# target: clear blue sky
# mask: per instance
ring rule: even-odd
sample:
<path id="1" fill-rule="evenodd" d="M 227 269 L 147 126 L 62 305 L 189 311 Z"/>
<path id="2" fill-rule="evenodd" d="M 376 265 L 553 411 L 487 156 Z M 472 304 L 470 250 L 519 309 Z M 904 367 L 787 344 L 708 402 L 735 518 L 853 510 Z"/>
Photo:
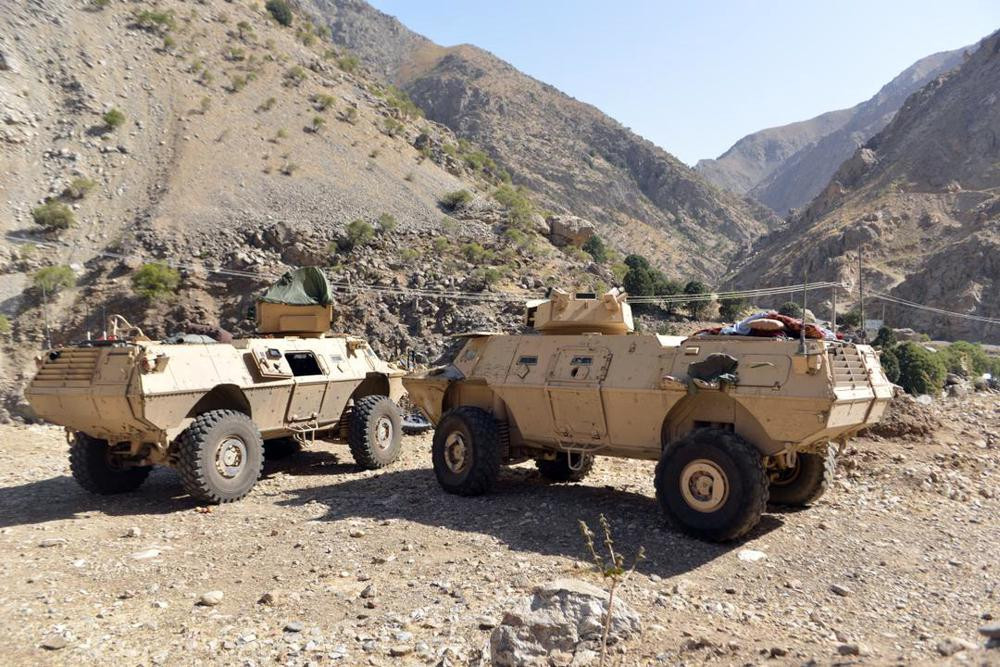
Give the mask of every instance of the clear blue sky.
<path id="1" fill-rule="evenodd" d="M 485 48 L 523 71 L 597 107 L 688 163 L 720 154 L 739 138 L 756 130 L 804 119 L 865 100 L 902 70 L 924 55 L 969 45 L 1000 27 L 1000 0 L 905 1 L 843 0 L 832 2 L 769 0 L 671 2 L 666 0 L 369 0 L 375 7 L 400 19 L 406 26 L 445 46 L 468 43 Z"/>

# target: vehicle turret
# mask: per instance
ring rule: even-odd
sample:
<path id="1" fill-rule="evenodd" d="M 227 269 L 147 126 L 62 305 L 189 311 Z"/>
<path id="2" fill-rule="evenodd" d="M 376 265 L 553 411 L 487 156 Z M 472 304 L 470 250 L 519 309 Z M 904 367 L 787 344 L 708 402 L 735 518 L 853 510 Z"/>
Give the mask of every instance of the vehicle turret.
<path id="1" fill-rule="evenodd" d="M 543 334 L 561 334 L 566 335 L 590 333 L 598 333 L 611 335 L 628 333 L 635 330 L 630 306 L 626 302 L 626 293 L 616 288 L 599 297 L 593 293 L 581 293 L 571 294 L 559 289 L 553 288 L 546 299 L 533 300 L 526 303 L 526 325 Z"/>

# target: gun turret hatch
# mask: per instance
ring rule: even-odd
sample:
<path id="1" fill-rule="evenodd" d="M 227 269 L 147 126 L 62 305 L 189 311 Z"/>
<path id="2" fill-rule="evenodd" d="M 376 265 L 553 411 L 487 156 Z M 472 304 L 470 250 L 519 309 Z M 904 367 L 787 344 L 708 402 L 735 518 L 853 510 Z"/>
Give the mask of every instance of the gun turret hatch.
<path id="1" fill-rule="evenodd" d="M 559 334 L 568 335 L 588 333 L 596 333 L 612 335 L 622 335 L 634 331 L 634 325 L 630 307 L 626 302 L 626 293 L 616 288 L 599 297 L 592 293 L 583 293 L 571 294 L 553 287 L 547 299 L 533 300 L 526 303 L 526 324 L 541 334 Z"/>

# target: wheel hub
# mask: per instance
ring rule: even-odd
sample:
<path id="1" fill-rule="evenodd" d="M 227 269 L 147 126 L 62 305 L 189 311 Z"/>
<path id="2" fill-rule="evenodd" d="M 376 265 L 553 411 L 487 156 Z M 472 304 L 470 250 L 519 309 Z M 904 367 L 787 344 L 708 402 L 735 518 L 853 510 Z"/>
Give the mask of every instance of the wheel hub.
<path id="1" fill-rule="evenodd" d="M 374 433 L 375 444 L 379 449 L 384 450 L 388 449 L 392 444 L 394 433 L 392 421 L 386 417 L 380 417 L 377 421 L 375 426 Z"/>
<path id="2" fill-rule="evenodd" d="M 454 473 L 462 472 L 465 468 L 468 457 L 468 447 L 463 435 L 459 432 L 453 432 L 447 436 L 444 449 L 444 456 L 445 462 L 450 471 Z"/>
<path id="3" fill-rule="evenodd" d="M 247 459 L 247 449 L 245 444 L 239 437 L 231 436 L 224 439 L 220 444 L 216 453 L 216 466 L 219 473 L 224 477 L 230 479 L 235 477 L 239 474 Z"/>
<path id="4" fill-rule="evenodd" d="M 680 481 L 680 489 L 685 502 L 694 509 L 700 512 L 713 512 L 720 508 L 728 498 L 729 486 L 727 476 L 718 465 L 707 459 L 697 459 L 687 464 L 682 471 Z"/>

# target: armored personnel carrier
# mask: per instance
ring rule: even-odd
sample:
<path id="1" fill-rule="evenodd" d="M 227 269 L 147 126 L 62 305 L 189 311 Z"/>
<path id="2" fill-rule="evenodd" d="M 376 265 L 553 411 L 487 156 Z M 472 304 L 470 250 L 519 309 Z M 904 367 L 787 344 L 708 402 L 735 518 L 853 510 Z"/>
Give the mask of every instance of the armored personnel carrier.
<path id="1" fill-rule="evenodd" d="M 396 402 L 404 393 L 401 381 L 404 371 L 380 360 L 365 340 L 348 335 L 328 333 L 333 304 L 324 275 L 316 268 L 287 273 L 256 305 L 257 337 L 220 343 L 202 336 L 179 336 L 167 341 L 153 341 L 118 315 L 111 318 L 108 334 L 101 339 L 50 350 L 39 358 L 39 369 L 25 395 L 38 416 L 67 428 L 72 474 L 83 488 L 101 495 L 135 490 L 146 478 L 154 464 L 175 467 L 187 492 L 197 500 L 216 504 L 240 499 L 250 491 L 261 474 L 265 449 L 281 452 L 320 439 L 345 441 L 359 466 L 376 469 L 394 462 L 401 450 L 401 418 Z"/>
<path id="2" fill-rule="evenodd" d="M 451 364 L 403 377 L 410 398 L 436 424 L 432 450 L 433 466 L 440 485 L 448 492 L 464 495 L 484 494 L 493 487 L 502 466 L 534 459 L 541 474 L 552 481 L 582 481 L 598 455 L 657 461 L 655 483 L 658 502 L 671 525 L 699 538 L 721 541 L 738 538 L 757 524 L 767 502 L 803 506 L 817 499 L 831 482 L 835 463 L 834 442 L 843 443 L 860 429 L 878 420 L 891 399 L 892 390 L 871 347 L 832 340 L 741 335 L 699 335 L 687 338 L 634 333 L 631 312 L 623 293 L 613 290 L 604 295 L 572 295 L 556 290 L 546 299 L 527 303 L 527 322 L 539 335 L 470 334 Z"/>

